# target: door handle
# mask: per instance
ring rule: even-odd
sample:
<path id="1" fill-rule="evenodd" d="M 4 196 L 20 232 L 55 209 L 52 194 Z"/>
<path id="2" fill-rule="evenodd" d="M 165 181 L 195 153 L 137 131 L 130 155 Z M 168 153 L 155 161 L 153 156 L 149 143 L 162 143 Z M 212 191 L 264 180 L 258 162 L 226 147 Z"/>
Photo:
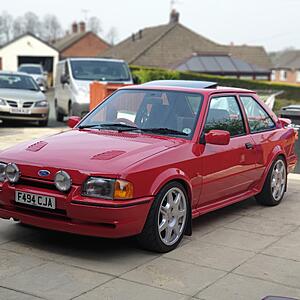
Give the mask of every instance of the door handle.
<path id="1" fill-rule="evenodd" d="M 254 149 L 254 145 L 251 143 L 246 143 L 245 145 L 246 149 Z"/>

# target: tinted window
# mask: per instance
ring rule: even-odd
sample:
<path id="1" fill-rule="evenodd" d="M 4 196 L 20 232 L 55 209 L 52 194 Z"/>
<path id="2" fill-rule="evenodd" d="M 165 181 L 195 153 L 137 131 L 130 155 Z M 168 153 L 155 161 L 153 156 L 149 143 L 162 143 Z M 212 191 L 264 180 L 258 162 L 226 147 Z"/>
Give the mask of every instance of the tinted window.
<path id="1" fill-rule="evenodd" d="M 39 88 L 32 77 L 27 75 L 17 75 L 1 74 L 0 77 L 0 89 L 17 89 L 32 90 L 37 91 L 41 90 Z"/>
<path id="2" fill-rule="evenodd" d="M 211 100 L 207 118 L 205 126 L 205 131 L 206 133 L 212 130 L 224 130 L 229 131 L 231 136 L 237 136 L 245 134 L 245 128 L 241 112 L 236 98 L 232 96 L 226 97 L 216 97 Z"/>
<path id="3" fill-rule="evenodd" d="M 272 119 L 264 109 L 258 103 L 255 99 L 249 96 L 241 96 L 240 98 L 244 106 L 248 120 L 249 125 L 251 133 L 268 130 L 275 128 L 276 125 Z"/>
<path id="4" fill-rule="evenodd" d="M 71 63 L 72 74 L 75 79 L 80 80 L 86 80 L 109 81 L 129 81 L 131 80 L 129 71 L 127 66 L 125 63 L 112 61 L 82 60 L 72 60 Z"/>

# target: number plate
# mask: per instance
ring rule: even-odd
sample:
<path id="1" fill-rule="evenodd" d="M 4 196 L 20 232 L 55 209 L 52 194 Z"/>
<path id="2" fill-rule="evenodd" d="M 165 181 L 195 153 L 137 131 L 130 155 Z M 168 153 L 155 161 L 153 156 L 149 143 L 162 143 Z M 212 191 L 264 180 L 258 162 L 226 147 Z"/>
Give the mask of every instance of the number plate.
<path id="1" fill-rule="evenodd" d="M 51 209 L 55 209 L 56 207 L 55 198 L 53 197 L 46 196 L 37 194 L 27 193 L 19 191 L 16 191 L 15 194 L 15 201 L 18 203 L 20 203 L 32 206 L 41 207 Z"/>
<path id="2" fill-rule="evenodd" d="M 31 114 L 31 110 L 27 108 L 11 108 L 10 111 L 12 114 Z"/>

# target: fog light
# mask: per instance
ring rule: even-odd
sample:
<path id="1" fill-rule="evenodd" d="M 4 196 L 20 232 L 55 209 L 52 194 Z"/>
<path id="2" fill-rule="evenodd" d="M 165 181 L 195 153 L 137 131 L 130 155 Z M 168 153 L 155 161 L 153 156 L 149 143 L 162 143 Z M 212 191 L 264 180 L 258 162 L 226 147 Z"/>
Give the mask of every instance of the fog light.
<path id="1" fill-rule="evenodd" d="M 72 183 L 71 176 L 70 178 L 69 174 L 64 171 L 60 171 L 56 173 L 55 178 L 55 185 L 58 190 L 63 192 L 67 192 L 71 187 Z"/>
<path id="2" fill-rule="evenodd" d="M 12 163 L 9 163 L 6 167 L 5 173 L 6 177 L 11 183 L 17 183 L 20 177 L 20 173 L 19 169 L 16 164 Z"/>

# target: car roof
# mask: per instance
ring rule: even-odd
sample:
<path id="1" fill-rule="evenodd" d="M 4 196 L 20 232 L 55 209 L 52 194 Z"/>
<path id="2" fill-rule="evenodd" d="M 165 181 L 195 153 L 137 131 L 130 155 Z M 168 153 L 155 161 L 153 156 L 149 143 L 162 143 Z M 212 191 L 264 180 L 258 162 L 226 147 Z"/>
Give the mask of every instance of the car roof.
<path id="1" fill-rule="evenodd" d="M 247 89 L 228 87 L 218 86 L 217 82 L 200 81 L 176 80 L 161 80 L 157 81 L 153 81 L 149 82 L 139 85 L 128 86 L 121 89 L 147 89 L 151 90 L 155 89 L 160 90 L 169 90 L 178 91 L 193 92 L 209 94 L 220 93 L 255 93 L 255 92 Z"/>
<path id="2" fill-rule="evenodd" d="M 121 59 L 104 58 L 88 57 L 71 57 L 69 58 L 64 59 L 58 62 L 61 63 L 62 63 L 66 61 L 66 60 L 75 61 L 84 61 L 82 60 L 91 61 L 103 61 L 116 62 L 125 63 L 125 61 Z"/>
<path id="3" fill-rule="evenodd" d="M 26 64 L 21 64 L 20 63 L 19 68 L 24 66 L 37 67 L 42 67 L 42 65 L 40 64 L 34 64 L 24 63 Z"/>
<path id="4" fill-rule="evenodd" d="M 0 71 L 0 75 L 21 75 L 23 76 L 32 77 L 30 74 L 22 72 L 12 71 Z"/>

